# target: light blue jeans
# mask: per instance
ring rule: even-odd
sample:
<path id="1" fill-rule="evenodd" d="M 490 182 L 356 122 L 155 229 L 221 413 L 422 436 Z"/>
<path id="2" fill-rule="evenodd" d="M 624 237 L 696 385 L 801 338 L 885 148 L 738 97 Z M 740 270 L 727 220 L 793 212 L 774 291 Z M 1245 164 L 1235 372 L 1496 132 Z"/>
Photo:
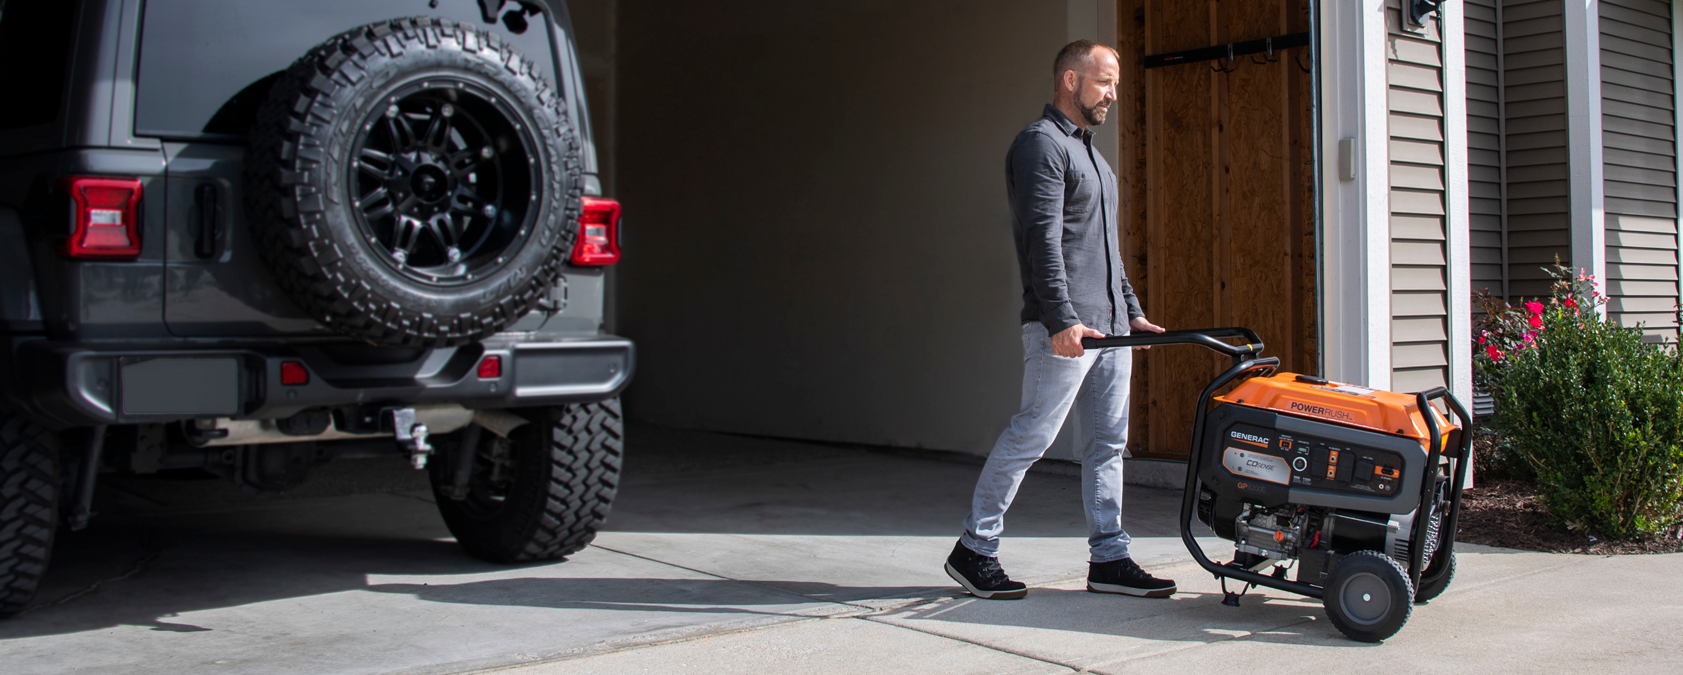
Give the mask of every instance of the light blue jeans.
<path id="1" fill-rule="evenodd" d="M 1081 358 L 1058 357 L 1053 351 L 1047 329 L 1038 322 L 1022 324 L 1025 359 L 1021 408 L 996 442 L 978 480 L 961 543 L 978 554 L 996 558 L 1005 515 L 1029 467 L 1043 455 L 1055 439 L 1073 406 L 1078 420 L 1076 439 L 1082 456 L 1081 484 L 1091 562 L 1107 562 L 1129 557 L 1130 538 L 1122 528 L 1123 452 L 1126 445 L 1132 360 L 1131 348 L 1088 349 Z"/>

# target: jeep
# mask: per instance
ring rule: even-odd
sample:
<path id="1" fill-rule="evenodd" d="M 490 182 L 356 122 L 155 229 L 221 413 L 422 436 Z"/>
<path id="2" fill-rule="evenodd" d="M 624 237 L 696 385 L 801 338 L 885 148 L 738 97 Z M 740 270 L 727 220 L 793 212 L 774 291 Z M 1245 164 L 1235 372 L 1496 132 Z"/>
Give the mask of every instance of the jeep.
<path id="1" fill-rule="evenodd" d="M 572 29 L 564 0 L 0 0 L 0 396 L 0 616 L 15 614 L 32 602 L 61 523 L 73 530 L 87 526 L 97 477 L 108 472 L 209 471 L 259 495 L 290 491 L 333 458 L 400 453 L 429 476 L 442 519 L 472 555 L 502 563 L 556 559 L 586 547 L 604 520 L 615 494 L 624 446 L 619 395 L 633 375 L 632 342 L 604 332 L 604 273 L 619 257 L 619 203 L 602 197 Z"/>

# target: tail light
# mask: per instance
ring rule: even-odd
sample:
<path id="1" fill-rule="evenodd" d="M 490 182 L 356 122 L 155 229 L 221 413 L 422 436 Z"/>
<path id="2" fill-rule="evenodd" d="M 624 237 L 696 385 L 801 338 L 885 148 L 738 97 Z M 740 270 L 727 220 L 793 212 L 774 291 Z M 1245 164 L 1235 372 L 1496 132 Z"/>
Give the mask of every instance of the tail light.
<path id="1" fill-rule="evenodd" d="M 621 256 L 618 241 L 618 228 L 620 217 L 620 205 L 616 200 L 583 196 L 583 212 L 581 217 L 579 234 L 570 258 L 572 264 L 580 266 L 605 266 L 617 263 Z"/>
<path id="2" fill-rule="evenodd" d="M 72 177 L 64 180 L 62 185 L 73 201 L 73 228 L 64 250 L 70 257 L 96 259 L 133 259 L 140 254 L 141 244 L 138 226 L 139 204 L 142 194 L 142 183 L 137 179 L 90 177 Z"/>
<path id="3" fill-rule="evenodd" d="M 309 384 L 309 370 L 299 361 L 283 361 L 280 366 L 281 382 L 283 386 L 303 386 Z"/>
<path id="4" fill-rule="evenodd" d="M 501 377 L 501 360 L 499 355 L 490 355 L 485 357 L 478 365 L 477 370 L 477 377 L 484 379 L 495 379 Z"/>

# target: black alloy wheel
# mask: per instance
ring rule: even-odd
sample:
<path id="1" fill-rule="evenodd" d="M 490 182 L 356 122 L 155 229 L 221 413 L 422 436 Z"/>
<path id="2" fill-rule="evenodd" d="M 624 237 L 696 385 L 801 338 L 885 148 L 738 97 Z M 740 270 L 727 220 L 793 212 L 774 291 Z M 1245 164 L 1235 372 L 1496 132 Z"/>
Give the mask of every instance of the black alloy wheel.
<path id="1" fill-rule="evenodd" d="M 370 114 L 351 148 L 359 169 L 350 189 L 361 233 L 378 258 L 403 275 L 418 282 L 443 285 L 471 282 L 507 264 L 507 252 L 522 248 L 531 230 L 535 185 L 542 185 L 542 167 L 536 164 L 529 132 L 506 100 L 474 84 L 445 78 L 433 78 L 404 85 L 389 96 L 389 105 Z"/>
<path id="2" fill-rule="evenodd" d="M 308 52 L 279 77 L 259 110 L 247 151 L 245 197 L 249 222 L 274 281 L 293 302 L 327 328 L 375 345 L 414 348 L 451 347 L 485 339 L 541 308 L 556 289 L 577 236 L 583 183 L 579 136 L 541 64 L 546 54 L 525 55 L 492 33 L 438 18 L 407 18 L 380 22 L 347 31 Z"/>

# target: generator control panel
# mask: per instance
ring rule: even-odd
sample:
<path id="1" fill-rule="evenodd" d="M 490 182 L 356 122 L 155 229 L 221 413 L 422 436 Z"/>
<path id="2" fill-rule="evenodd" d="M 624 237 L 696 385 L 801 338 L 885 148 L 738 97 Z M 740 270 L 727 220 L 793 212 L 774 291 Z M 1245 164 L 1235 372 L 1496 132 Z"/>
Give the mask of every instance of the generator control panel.
<path id="1" fill-rule="evenodd" d="M 1384 497 L 1394 496 L 1400 484 L 1404 462 L 1401 456 L 1393 452 L 1310 436 L 1289 434 L 1276 430 L 1240 423 L 1227 428 L 1226 438 L 1221 439 L 1221 465 L 1237 477 L 1253 479 L 1298 488 L 1366 494 Z"/>

